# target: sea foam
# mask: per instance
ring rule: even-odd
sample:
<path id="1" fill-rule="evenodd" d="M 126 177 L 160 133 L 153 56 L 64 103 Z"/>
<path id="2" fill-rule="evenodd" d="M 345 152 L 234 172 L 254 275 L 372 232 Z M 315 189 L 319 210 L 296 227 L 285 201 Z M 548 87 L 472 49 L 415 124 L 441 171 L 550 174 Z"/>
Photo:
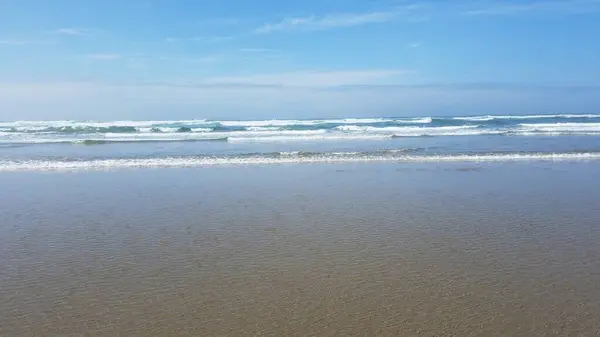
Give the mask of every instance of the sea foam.
<path id="1" fill-rule="evenodd" d="M 392 153 L 312 153 L 300 155 L 299 151 L 275 156 L 267 154 L 263 155 L 211 157 L 174 157 L 152 158 L 126 158 L 75 161 L 49 160 L 38 160 L 6 161 L 0 162 L 0 171 L 39 171 L 110 170 L 132 168 L 169 168 L 206 167 L 228 165 L 261 165 L 284 164 L 348 163 L 377 162 L 419 163 L 432 162 L 499 162 L 522 161 L 567 161 L 600 160 L 600 152 L 578 153 L 525 153 L 503 154 L 469 154 L 447 155 L 396 155 Z"/>

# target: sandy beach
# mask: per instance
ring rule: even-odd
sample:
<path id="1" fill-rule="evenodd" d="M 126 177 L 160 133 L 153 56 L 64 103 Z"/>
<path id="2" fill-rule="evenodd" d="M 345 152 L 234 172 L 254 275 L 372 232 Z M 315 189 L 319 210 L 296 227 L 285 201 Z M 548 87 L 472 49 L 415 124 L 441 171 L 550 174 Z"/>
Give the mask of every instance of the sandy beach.
<path id="1" fill-rule="evenodd" d="M 560 163 L 486 163 L 293 165 L 180 169 L 141 169 L 101 172 L 3 173 L 0 177 L 3 192 L 0 196 L 0 336 L 361 336 L 591 336 L 600 332 L 600 267 L 599 192 L 594 183 L 600 178 L 600 168 L 596 162 Z"/>

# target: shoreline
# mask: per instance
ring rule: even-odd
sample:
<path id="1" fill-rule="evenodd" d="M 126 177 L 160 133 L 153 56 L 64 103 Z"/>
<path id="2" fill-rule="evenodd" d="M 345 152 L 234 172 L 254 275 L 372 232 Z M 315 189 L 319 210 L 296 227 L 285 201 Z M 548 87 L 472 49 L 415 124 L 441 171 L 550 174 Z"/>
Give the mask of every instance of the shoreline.
<path id="1" fill-rule="evenodd" d="M 124 158 L 89 160 L 58 160 L 54 159 L 44 160 L 7 160 L 0 163 L 0 172 L 45 171 L 72 171 L 156 168 L 205 168 L 219 166 L 241 167 L 254 166 L 288 165 L 307 164 L 362 164 L 366 163 L 413 164 L 431 163 L 435 164 L 448 163 L 476 163 L 542 162 L 592 162 L 600 160 L 600 152 L 568 153 L 525 153 L 477 154 L 463 155 L 459 154 L 437 155 L 396 155 L 396 151 L 390 151 L 387 155 L 360 154 L 356 152 L 340 153 L 309 153 L 305 155 L 301 153 L 292 153 L 220 157 L 216 156 L 204 157 L 190 157 Z"/>

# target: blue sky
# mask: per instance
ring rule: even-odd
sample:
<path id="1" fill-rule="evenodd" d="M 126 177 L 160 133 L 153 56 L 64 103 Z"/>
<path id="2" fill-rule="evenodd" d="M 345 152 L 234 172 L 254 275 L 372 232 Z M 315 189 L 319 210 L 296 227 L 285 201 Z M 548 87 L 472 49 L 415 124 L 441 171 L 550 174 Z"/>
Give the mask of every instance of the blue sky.
<path id="1" fill-rule="evenodd" d="M 234 118 L 283 118 L 392 115 L 501 114 L 521 113 L 600 112 L 600 0 L 536 0 L 510 1 L 488 0 L 440 1 L 380 0 L 309 0 L 305 1 L 247 0 L 198 1 L 188 0 L 0 0 L 0 119 L 65 119 Z"/>

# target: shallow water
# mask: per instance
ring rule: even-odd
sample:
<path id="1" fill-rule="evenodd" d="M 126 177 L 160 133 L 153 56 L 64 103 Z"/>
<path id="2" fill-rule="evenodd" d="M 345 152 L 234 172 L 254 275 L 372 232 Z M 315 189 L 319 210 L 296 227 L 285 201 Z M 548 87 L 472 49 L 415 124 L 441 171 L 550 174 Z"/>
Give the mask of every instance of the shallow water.
<path id="1" fill-rule="evenodd" d="M 335 164 L 128 170 L 113 172 L 0 173 L 0 336 L 100 335 L 147 336 L 251 335 L 282 336 L 378 335 L 385 336 L 589 336 L 600 333 L 600 202 L 600 163 L 517 162 L 513 163 Z"/>

